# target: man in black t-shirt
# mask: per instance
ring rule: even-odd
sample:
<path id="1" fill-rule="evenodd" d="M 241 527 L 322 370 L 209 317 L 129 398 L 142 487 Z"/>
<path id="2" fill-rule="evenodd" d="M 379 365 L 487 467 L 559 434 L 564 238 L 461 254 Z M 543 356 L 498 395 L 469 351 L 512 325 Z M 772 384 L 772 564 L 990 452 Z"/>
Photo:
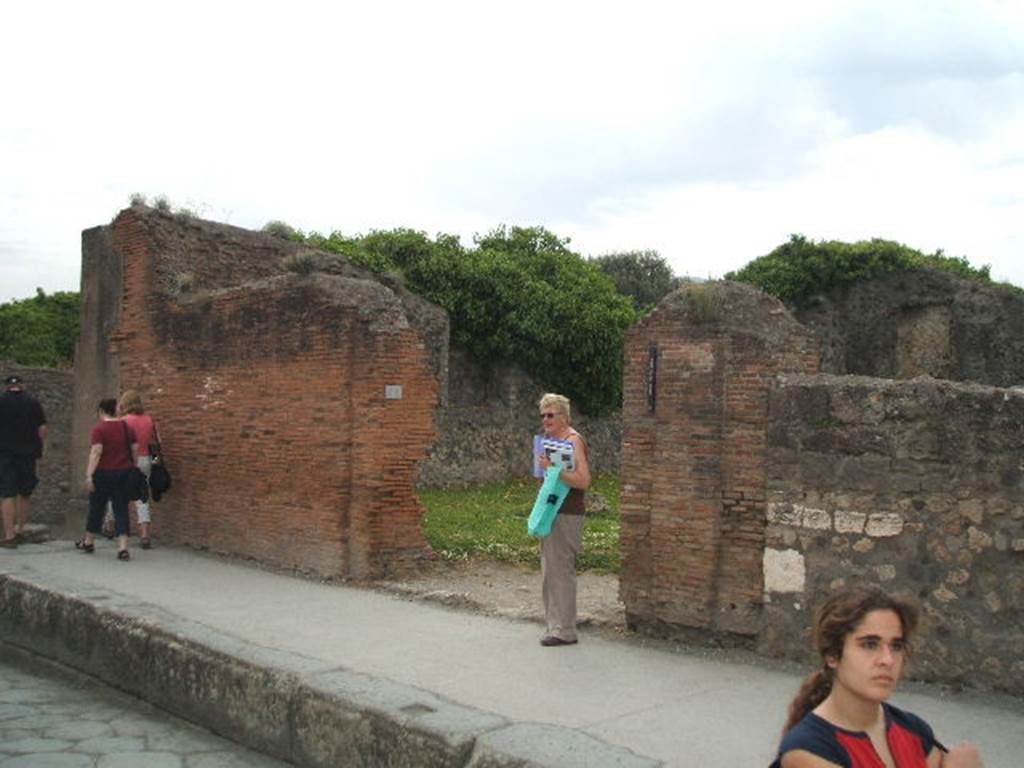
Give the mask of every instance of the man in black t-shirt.
<path id="1" fill-rule="evenodd" d="M 0 512 L 2 516 L 4 537 L 0 544 L 4 548 L 16 548 L 28 519 L 30 506 L 29 498 L 39 481 L 35 471 L 37 459 L 42 456 L 47 430 L 46 418 L 41 404 L 34 398 L 24 392 L 20 375 L 12 374 L 5 378 L 5 391 L 0 397 Z"/>

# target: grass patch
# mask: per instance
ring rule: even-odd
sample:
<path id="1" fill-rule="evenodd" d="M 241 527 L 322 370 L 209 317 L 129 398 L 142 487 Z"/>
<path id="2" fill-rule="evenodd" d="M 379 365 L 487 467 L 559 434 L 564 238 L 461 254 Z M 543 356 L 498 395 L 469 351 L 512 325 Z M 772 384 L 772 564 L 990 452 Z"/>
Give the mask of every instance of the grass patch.
<path id="1" fill-rule="evenodd" d="M 438 489 L 421 491 L 419 495 L 426 509 L 422 524 L 427 541 L 441 557 L 450 560 L 462 560 L 479 557 L 539 567 L 539 539 L 529 536 L 526 531 L 526 524 L 538 490 L 537 480 L 517 479 L 506 482 L 453 490 Z M 620 481 L 616 475 L 602 474 L 595 477 L 590 491 L 602 494 L 607 502 L 607 510 L 594 514 L 588 513 L 584 529 L 583 546 L 577 565 L 582 569 L 617 574 L 620 563 L 619 538 L 619 501 Z"/>

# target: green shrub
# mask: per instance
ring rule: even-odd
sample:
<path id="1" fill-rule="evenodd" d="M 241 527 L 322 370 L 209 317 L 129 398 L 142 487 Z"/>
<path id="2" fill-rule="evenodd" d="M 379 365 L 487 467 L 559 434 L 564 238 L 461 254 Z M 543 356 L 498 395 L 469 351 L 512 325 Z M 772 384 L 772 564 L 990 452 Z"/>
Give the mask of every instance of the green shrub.
<path id="1" fill-rule="evenodd" d="M 638 318 L 630 299 L 617 293 L 614 284 L 598 267 L 567 248 L 569 243 L 543 228 L 502 227 L 475 239 L 475 248 L 465 249 L 456 236 L 441 234 L 432 240 L 423 233 L 405 229 L 372 232 L 367 236 L 347 237 L 336 231 L 325 237 L 315 232 L 305 237 L 306 244 L 341 255 L 352 263 L 381 274 L 394 271 L 411 291 L 443 307 L 450 315 L 452 339 L 484 364 L 507 360 L 518 362 L 542 387 L 567 394 L 586 414 L 599 415 L 617 407 L 621 400 L 622 349 L 624 331 Z"/>
<path id="2" fill-rule="evenodd" d="M 317 260 L 315 254 L 308 252 L 289 255 L 284 261 L 284 266 L 288 271 L 305 276 L 312 274 L 316 270 L 317 264 Z"/>
<path id="3" fill-rule="evenodd" d="M 685 294 L 687 311 L 692 320 L 698 323 L 708 323 L 717 321 L 721 317 L 723 301 L 721 293 L 715 284 L 694 283 L 687 290 Z"/>
<path id="4" fill-rule="evenodd" d="M 265 233 L 281 239 L 288 240 L 301 239 L 301 237 L 295 229 L 283 221 L 277 220 L 273 220 L 266 223 L 263 227 L 261 231 Z"/>
<path id="5" fill-rule="evenodd" d="M 784 301 L 798 302 L 805 298 L 888 272 L 914 269 L 929 266 L 947 270 L 963 278 L 974 279 L 990 282 L 989 267 L 973 268 L 964 257 L 946 257 L 941 250 L 929 255 L 893 241 L 877 239 L 852 243 L 837 241 L 814 242 L 801 235 L 792 235 L 789 241 L 775 248 L 772 252 L 749 263 L 741 269 L 727 274 L 726 278 L 752 284 Z"/>
<path id="6" fill-rule="evenodd" d="M 37 288 L 37 295 L 32 298 L 0 304 L 0 359 L 6 359 L 24 365 L 55 367 L 67 367 L 73 365 L 75 344 L 78 336 L 80 309 L 80 298 L 78 292 L 57 292 L 48 296 L 41 288 Z"/>

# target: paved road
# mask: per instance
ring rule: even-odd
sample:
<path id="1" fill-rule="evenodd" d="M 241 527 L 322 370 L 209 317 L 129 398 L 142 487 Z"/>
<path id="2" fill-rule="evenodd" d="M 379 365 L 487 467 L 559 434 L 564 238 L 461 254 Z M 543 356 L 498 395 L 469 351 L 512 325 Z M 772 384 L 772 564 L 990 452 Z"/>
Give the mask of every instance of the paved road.
<path id="1" fill-rule="evenodd" d="M 0 768 L 278 768 L 288 765 L 246 749 L 84 676 L 5 652 L 0 646 Z"/>

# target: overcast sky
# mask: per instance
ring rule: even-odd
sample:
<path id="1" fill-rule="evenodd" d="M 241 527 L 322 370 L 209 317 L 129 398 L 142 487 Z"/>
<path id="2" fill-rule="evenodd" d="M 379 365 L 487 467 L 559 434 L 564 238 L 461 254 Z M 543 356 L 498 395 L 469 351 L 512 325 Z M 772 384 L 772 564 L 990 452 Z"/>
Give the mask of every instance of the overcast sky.
<path id="1" fill-rule="evenodd" d="M 532 2 L 302 2 L 34 2 L 5 4 L 0 35 L 0 301 L 80 287 L 80 231 L 109 222 L 135 193 L 166 198 L 207 218 L 257 230 L 274 218 L 306 231 L 357 233 L 400 226 L 461 235 L 464 243 L 500 224 L 547 226 L 587 257 L 618 250 L 656 249 L 679 274 L 714 278 L 770 251 L 793 234 L 850 241 L 881 237 L 991 265 L 994 277 L 1024 286 L 1024 4 L 1021 0 L 741 2 Z"/>

